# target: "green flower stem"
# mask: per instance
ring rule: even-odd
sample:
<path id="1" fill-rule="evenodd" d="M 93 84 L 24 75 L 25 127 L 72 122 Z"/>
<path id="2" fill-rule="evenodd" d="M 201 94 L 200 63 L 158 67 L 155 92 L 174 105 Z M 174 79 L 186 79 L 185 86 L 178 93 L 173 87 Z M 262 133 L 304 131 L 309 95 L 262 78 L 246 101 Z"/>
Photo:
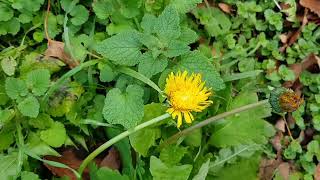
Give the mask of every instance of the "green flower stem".
<path id="1" fill-rule="evenodd" d="M 102 152 L 114 144 L 121 140 L 138 131 L 144 128 L 159 122 L 166 119 L 170 117 L 170 115 L 166 113 L 153 119 L 152 119 L 141 124 L 118 135 L 114 137 L 108 141 L 103 144 L 94 151 L 88 156 L 86 158 L 79 167 L 78 172 L 81 175 L 88 164 L 97 156 Z"/>
<path id="2" fill-rule="evenodd" d="M 19 148 L 18 155 L 18 159 L 17 172 L 19 172 L 20 173 L 22 168 L 23 162 L 23 157 L 24 153 L 23 150 L 24 142 L 24 138 L 22 132 L 22 130 L 20 122 L 16 121 L 17 136 L 18 140 L 18 150 Z"/>
<path id="3" fill-rule="evenodd" d="M 163 93 L 159 87 L 152 81 L 148 78 L 141 74 L 135 71 L 130 68 L 126 67 L 119 67 L 117 70 L 117 71 L 125 74 L 135 78 L 147 84 L 151 87 L 157 91 L 162 95 Z"/>
<path id="4" fill-rule="evenodd" d="M 184 130 L 177 133 L 166 140 L 162 143 L 160 144 L 159 149 L 161 149 L 173 143 L 178 139 L 181 137 L 189 134 L 195 130 L 203 127 L 211 123 L 221 119 L 238 113 L 255 108 L 263 105 L 268 104 L 268 100 L 263 100 L 261 101 L 247 105 L 237 108 L 227 112 L 225 112 L 209 118 Z"/>

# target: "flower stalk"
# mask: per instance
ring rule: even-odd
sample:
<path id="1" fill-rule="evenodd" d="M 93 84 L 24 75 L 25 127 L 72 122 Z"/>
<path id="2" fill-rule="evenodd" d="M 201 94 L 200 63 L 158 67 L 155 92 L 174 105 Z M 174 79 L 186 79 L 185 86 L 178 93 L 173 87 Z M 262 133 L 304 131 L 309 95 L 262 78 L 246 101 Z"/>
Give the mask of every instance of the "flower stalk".
<path id="1" fill-rule="evenodd" d="M 150 126 L 166 119 L 170 117 L 170 115 L 166 113 L 162 115 L 152 119 L 139 125 L 120 134 L 114 137 L 108 141 L 103 144 L 94 151 L 88 156 L 86 158 L 79 167 L 78 172 L 81 176 L 84 170 L 91 161 L 102 152 L 114 144 L 125 138 L 134 133 L 146 127 Z"/>

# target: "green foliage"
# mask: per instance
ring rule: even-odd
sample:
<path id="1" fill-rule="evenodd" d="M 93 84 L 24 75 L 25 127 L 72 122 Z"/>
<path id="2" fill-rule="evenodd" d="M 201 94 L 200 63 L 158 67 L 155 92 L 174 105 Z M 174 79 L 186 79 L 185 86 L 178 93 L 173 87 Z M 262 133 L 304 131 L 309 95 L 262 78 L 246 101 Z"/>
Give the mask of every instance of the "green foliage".
<path id="1" fill-rule="evenodd" d="M 320 30 L 310 13 L 306 16 L 308 23 L 301 27 L 303 11 L 298 2 L 293 0 L 265 1 L 240 1 L 224 0 L 215 2 L 196 0 L 96 0 L 89 1 L 69 0 L 51 1 L 49 12 L 47 12 L 48 0 L 6 0 L 0 2 L 0 170 L 1 179 L 19 179 L 26 180 L 43 178 L 42 156 L 59 156 L 63 145 L 91 151 L 102 143 L 122 133 L 165 113 L 172 104 L 163 92 L 169 72 L 186 71 L 190 74 L 200 73 L 205 84 L 212 92 L 210 99 L 213 103 L 202 112 L 191 112 L 196 120 L 177 129 L 175 119 L 169 118 L 138 131 L 111 146 L 119 151 L 122 171 L 90 166 L 90 179 L 195 179 L 258 179 L 258 168 L 261 157 L 271 159 L 275 157 L 276 147 L 272 148 L 271 140 L 280 140 L 282 151 L 277 157 L 288 161 L 295 171 L 289 173 L 289 179 L 313 179 L 319 158 L 320 104 L 320 75 L 316 63 L 319 53 Z M 273 126 L 279 119 L 278 110 L 272 114 L 269 105 L 260 106 L 225 118 L 195 130 L 166 146 L 161 146 L 176 133 L 216 115 L 269 98 L 271 89 L 291 86 L 290 81 L 294 84 L 291 88 L 300 93 L 305 100 L 298 110 L 286 115 L 293 140 L 287 130 L 274 138 L 275 132 Z M 282 178 L 279 168 L 272 172 L 275 180 Z M 56 42 L 64 42 L 64 47 L 53 47 Z M 75 67 L 69 66 L 72 61 L 78 61 L 80 65 Z M 50 174 L 46 174 L 46 179 L 59 179 Z M 55 162 L 48 163 L 65 168 L 63 164 Z M 296 69 L 302 64 L 303 73 Z M 225 11 L 230 6 L 230 13 Z M 45 20 L 48 13 L 47 25 Z"/>
<path id="2" fill-rule="evenodd" d="M 49 129 L 41 131 L 40 134 L 40 138 L 49 145 L 53 147 L 59 147 L 63 145 L 67 137 L 65 128 L 63 124 L 59 122 L 56 122 L 52 124 L 52 125 Z"/>
<path id="3" fill-rule="evenodd" d="M 18 104 L 18 108 L 21 113 L 25 116 L 26 116 L 30 117 L 35 118 L 37 117 L 39 113 L 40 105 L 37 99 L 33 96 L 29 96 L 23 100 Z"/>
<path id="4" fill-rule="evenodd" d="M 1 178 L 5 180 L 16 179 L 18 172 L 17 174 L 18 158 L 18 154 L 15 152 L 12 153 L 7 155 L 1 154 L 0 155 L 0 173 L 2 177 Z"/>
<path id="5" fill-rule="evenodd" d="M 238 162 L 229 166 L 226 167 L 219 171 L 217 175 L 214 176 L 214 179 L 225 180 L 235 179 L 244 180 L 253 180 L 257 179 L 257 175 L 256 172 L 257 172 L 260 160 L 260 159 L 257 153 L 255 155 L 248 159 L 242 159 Z"/>
<path id="6" fill-rule="evenodd" d="M 153 177 L 153 179 L 158 180 L 170 179 L 175 180 L 187 180 L 189 176 L 192 169 L 192 165 L 171 166 L 168 166 L 165 164 L 159 159 L 153 156 L 151 156 L 150 161 L 150 171 Z"/>
<path id="7" fill-rule="evenodd" d="M 209 142 L 213 145 L 217 147 L 224 147 L 233 146 L 241 144 L 248 144 L 253 143 L 262 144 L 266 144 L 269 137 L 272 137 L 275 133 L 275 131 L 271 124 L 261 119 L 270 115 L 271 107 L 258 107 L 258 108 L 246 112 L 240 113 L 238 115 L 227 118 L 223 122 L 216 124 L 212 131 L 213 133 L 210 138 Z M 234 99 L 231 105 L 230 109 L 233 109 L 251 103 L 257 102 L 258 98 L 256 94 L 254 93 L 243 92 Z"/>
<path id="8" fill-rule="evenodd" d="M 104 117 L 109 123 L 114 124 L 119 124 L 123 126 L 127 129 L 131 128 L 135 126 L 142 120 L 143 116 L 143 102 L 142 98 L 143 94 L 143 89 L 136 85 L 129 85 L 126 89 L 126 91 L 122 93 L 120 89 L 116 88 L 110 90 L 106 96 L 105 105 L 103 109 L 103 113 Z"/>
<path id="9" fill-rule="evenodd" d="M 187 70 L 188 72 L 201 73 L 204 81 L 205 81 L 207 86 L 211 87 L 212 89 L 216 91 L 221 90 L 225 88 L 225 85 L 222 79 L 214 66 L 210 63 L 208 59 L 197 51 L 193 51 L 181 57 L 181 59 L 177 65 L 175 67 L 176 70 L 178 70 L 182 71 Z"/>
<path id="10" fill-rule="evenodd" d="M 37 69 L 39 70 L 35 70 L 28 73 L 27 76 L 26 82 L 27 86 L 31 89 L 33 94 L 37 96 L 39 96 L 44 95 L 44 94 L 47 90 L 50 84 L 50 74 L 49 70 L 45 69 Z"/>
<path id="11" fill-rule="evenodd" d="M 90 169 L 90 178 L 93 180 L 102 180 L 106 179 L 115 180 L 129 180 L 129 177 L 125 175 L 121 175 L 118 171 L 112 170 L 108 168 L 103 167 L 98 169 L 95 165 L 92 165 Z M 92 167 L 93 166 L 95 167 Z"/>

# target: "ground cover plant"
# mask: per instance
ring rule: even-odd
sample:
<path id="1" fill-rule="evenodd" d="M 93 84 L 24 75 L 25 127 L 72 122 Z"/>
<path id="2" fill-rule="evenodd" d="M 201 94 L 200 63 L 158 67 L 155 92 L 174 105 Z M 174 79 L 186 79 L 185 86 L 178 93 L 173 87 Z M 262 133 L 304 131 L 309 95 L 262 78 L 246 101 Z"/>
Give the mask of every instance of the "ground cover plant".
<path id="1" fill-rule="evenodd" d="M 253 1 L 165 0 L 0 0 L 0 179 L 9 180 L 17 179 L 26 180 L 51 179 L 134 180 L 202 180 L 206 179 L 233 180 L 275 179 L 279 180 L 320 179 L 320 70 L 319 46 L 320 32 L 320 3 L 316 0 L 259 0 Z"/>

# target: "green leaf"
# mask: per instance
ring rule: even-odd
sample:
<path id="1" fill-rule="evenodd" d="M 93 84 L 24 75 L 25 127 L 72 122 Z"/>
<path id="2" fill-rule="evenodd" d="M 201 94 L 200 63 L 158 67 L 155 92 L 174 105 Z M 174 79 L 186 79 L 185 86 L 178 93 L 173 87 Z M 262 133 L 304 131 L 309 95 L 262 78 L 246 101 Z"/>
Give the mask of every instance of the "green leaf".
<path id="1" fill-rule="evenodd" d="M 1 61 L 1 65 L 4 72 L 9 76 L 10 76 L 14 75 L 17 64 L 16 60 L 11 57 L 7 57 L 5 58 Z"/>
<path id="2" fill-rule="evenodd" d="M 132 146 L 137 152 L 146 157 L 148 153 L 148 151 L 155 143 L 156 139 L 160 138 L 161 136 L 161 131 L 159 127 L 150 127 L 141 130 L 129 136 L 130 142 Z M 166 107 L 161 104 L 157 103 L 153 103 L 144 106 L 144 113 L 143 122 L 149 121 L 149 120 L 159 116 L 165 113 Z"/>
<path id="3" fill-rule="evenodd" d="M 11 6 L 15 9 L 17 9 L 21 11 L 21 12 L 26 11 L 30 11 L 35 12 L 39 10 L 41 6 L 44 2 L 44 0 L 33 0 L 32 3 L 26 3 L 26 1 L 24 0 L 14 0 Z"/>
<path id="4" fill-rule="evenodd" d="M 49 155 L 56 156 L 60 156 L 59 153 L 52 148 L 40 139 L 40 134 L 37 134 L 33 132 L 31 132 L 28 134 L 28 138 L 26 144 L 26 149 L 32 153 L 37 155 L 40 156 Z"/>
<path id="5" fill-rule="evenodd" d="M 209 169 L 210 160 L 207 160 L 206 162 L 202 164 L 200 168 L 198 173 L 194 176 L 192 180 L 205 180 L 207 176 Z"/>
<path id="6" fill-rule="evenodd" d="M 199 37 L 196 32 L 192 30 L 193 29 L 187 27 L 183 27 L 181 30 L 181 35 L 178 40 L 185 43 L 185 44 L 189 44 L 193 43 L 197 41 Z"/>
<path id="7" fill-rule="evenodd" d="M 175 67 L 175 70 L 179 70 L 182 71 L 187 70 L 190 74 L 193 73 L 201 73 L 204 81 L 205 81 L 207 86 L 212 88 L 214 91 L 218 91 L 224 89 L 225 85 L 222 79 L 214 66 L 210 63 L 208 59 L 198 51 L 193 51 L 189 53 L 181 56 L 181 59 Z"/>
<path id="8" fill-rule="evenodd" d="M 276 30 L 281 31 L 283 27 L 282 13 L 278 12 L 274 12 L 272 9 L 268 9 L 264 11 L 264 15 L 267 21 L 268 22 L 276 28 Z"/>
<path id="9" fill-rule="evenodd" d="M 94 11 L 98 18 L 102 19 L 106 19 L 110 16 L 114 9 L 113 10 L 113 6 L 112 1 L 106 0 L 96 0 L 98 1 L 94 1 L 92 5 Z"/>
<path id="10" fill-rule="evenodd" d="M 100 64 L 99 63 L 98 68 L 100 71 L 99 77 L 100 81 L 105 82 L 111 82 L 116 77 L 117 73 L 107 64 Z"/>
<path id="11" fill-rule="evenodd" d="M 148 14 L 146 13 L 143 17 L 141 22 L 141 26 L 145 33 L 150 34 L 155 32 L 155 24 L 157 20 L 157 19 L 158 18 L 151 14 Z"/>
<path id="12" fill-rule="evenodd" d="M 27 76 L 26 82 L 29 88 L 30 87 L 31 89 L 33 94 L 37 96 L 39 96 L 44 95 L 48 88 L 50 84 L 50 74 L 49 70 L 45 69 L 36 69 L 38 70 L 34 70 L 28 73 Z"/>
<path id="13" fill-rule="evenodd" d="M 270 115 L 271 110 L 270 107 L 260 106 L 249 111 L 246 111 L 233 116 L 226 118 L 223 122 L 218 123 L 214 126 L 213 133 L 210 138 L 209 143 L 217 147 L 225 147 L 238 145 L 243 144 L 249 144 L 254 143 L 261 144 L 265 144 L 268 142 L 268 138 L 274 135 L 275 131 L 272 125 L 262 119 L 260 119 Z M 243 106 L 248 104 L 257 102 L 259 97 L 254 93 L 243 92 L 233 100 L 230 109 L 232 109 Z"/>
<path id="14" fill-rule="evenodd" d="M 13 16 L 14 15 L 14 11 L 7 5 L 4 3 L 0 3 L 0 21 L 6 21 L 10 20 Z"/>
<path id="15" fill-rule="evenodd" d="M 187 147 L 182 147 L 175 145 L 169 145 L 171 146 L 166 146 L 160 153 L 160 160 L 164 163 L 171 166 L 174 165 L 178 164 L 187 152 Z"/>
<path id="16" fill-rule="evenodd" d="M 241 180 L 256 180 L 257 178 L 257 171 L 259 167 L 260 160 L 260 156 L 257 154 L 256 154 L 250 158 L 243 158 L 238 162 L 236 163 L 225 167 L 220 170 L 213 179 L 220 180 L 230 180 L 234 179 Z"/>
<path id="17" fill-rule="evenodd" d="M 4 84 L 1 84 L 5 82 L 1 82 L 0 85 L 0 105 L 4 105 L 8 102 L 9 98 L 7 94 L 6 93 L 5 87 Z"/>
<path id="18" fill-rule="evenodd" d="M 3 109 L 5 110 L 0 110 L 0 128 L 1 130 L 1 126 L 4 125 L 9 122 L 13 119 L 15 115 L 15 111 L 11 109 Z"/>
<path id="19" fill-rule="evenodd" d="M 302 153 L 302 148 L 299 142 L 294 140 L 290 143 L 290 144 L 284 151 L 284 157 L 287 159 L 295 159 L 297 155 L 298 154 Z"/>
<path id="20" fill-rule="evenodd" d="M 49 129 L 41 131 L 40 134 L 40 138 L 49 145 L 53 147 L 59 147 L 63 145 L 67 137 L 66 130 L 63 124 L 59 122 L 55 122 Z"/>
<path id="21" fill-rule="evenodd" d="M 188 52 L 189 52 L 190 48 L 187 44 L 184 44 L 186 43 L 181 41 L 175 40 L 171 40 L 168 44 L 168 45 L 163 52 L 163 53 L 165 56 L 170 58 L 175 57 L 180 55 L 185 54 Z"/>
<path id="22" fill-rule="evenodd" d="M 214 36 L 215 37 L 229 33 L 230 29 L 232 24 L 227 15 L 222 12 L 217 8 L 213 7 L 209 8 L 202 7 L 204 8 L 198 8 L 195 10 L 193 12 L 195 16 L 195 17 L 199 19 L 201 24 L 205 26 L 205 28 L 209 34 L 210 36 Z"/>
<path id="23" fill-rule="evenodd" d="M 18 108 L 22 115 L 30 117 L 35 118 L 37 117 L 39 113 L 40 105 L 37 99 L 33 96 L 29 96 L 26 98 L 18 104 Z"/>
<path id="24" fill-rule="evenodd" d="M 154 29 L 158 36 L 162 39 L 168 40 L 175 39 L 179 37 L 181 33 L 180 30 L 180 20 L 179 15 L 175 8 L 174 8 L 171 6 L 167 6 L 162 13 L 157 19 L 157 20 L 154 25 Z"/>
<path id="25" fill-rule="evenodd" d="M 16 99 L 20 96 L 26 96 L 28 92 L 28 91 L 27 87 L 24 81 L 20 80 L 21 79 L 14 78 L 8 77 L 10 78 L 6 78 L 5 85 L 6 92 L 8 96 L 12 99 Z"/>
<path id="26" fill-rule="evenodd" d="M 118 0 L 118 1 L 120 4 L 120 11 L 123 16 L 127 18 L 132 18 L 138 15 L 139 15 L 140 11 L 140 9 L 138 8 L 140 8 L 142 4 L 142 0 L 129 0 L 131 1 L 123 0 Z"/>
<path id="27" fill-rule="evenodd" d="M 150 171 L 152 175 L 154 180 L 187 180 L 190 174 L 192 169 L 192 165 L 171 166 L 168 166 L 165 164 L 159 159 L 153 156 L 151 156 L 150 161 Z"/>
<path id="28" fill-rule="evenodd" d="M 129 85 L 126 90 L 123 94 L 120 89 L 114 88 L 108 92 L 106 96 L 105 103 L 103 110 L 104 117 L 109 123 L 114 124 L 120 124 L 127 129 L 129 129 L 135 126 L 142 120 L 143 116 L 143 100 L 142 98 L 144 93 L 143 89 L 139 86 L 135 85 Z"/>
<path id="29" fill-rule="evenodd" d="M 14 131 L 10 131 L 2 130 L 0 132 L 0 152 L 2 152 L 10 147 L 11 144 L 15 141 L 14 136 Z M 1 118 L 1 114 L 0 117 Z M 1 124 L 1 120 L 0 121 Z M 0 126 L 1 128 L 1 125 Z"/>
<path id="30" fill-rule="evenodd" d="M 78 5 L 74 7 L 70 13 L 71 16 L 74 16 L 70 19 L 72 23 L 72 24 L 78 26 L 83 24 L 87 21 L 89 17 L 89 13 L 87 9 L 82 5 Z"/>
<path id="31" fill-rule="evenodd" d="M 8 34 L 15 35 L 19 32 L 20 28 L 20 24 L 18 18 L 16 18 L 14 17 L 7 21 L 0 21 L 0 35 L 4 35 Z"/>
<path id="32" fill-rule="evenodd" d="M 7 154 L 9 155 L 0 154 L 0 171 L 1 179 L 5 180 L 9 180 L 16 179 L 18 174 L 21 172 L 17 172 L 18 168 L 18 154 L 14 152 L 15 153 Z"/>
<path id="33" fill-rule="evenodd" d="M 95 48 L 95 49 L 98 53 L 111 60 L 116 64 L 120 65 L 124 65 L 133 66 L 137 64 L 142 55 L 140 51 L 141 43 L 140 45 L 139 38 L 140 34 L 138 32 L 134 31 L 128 31 L 130 32 L 126 32 L 120 33 L 105 40 L 98 44 Z"/>
<path id="34" fill-rule="evenodd" d="M 166 68 L 168 64 L 168 60 L 164 57 L 161 56 L 161 57 L 154 58 L 150 52 L 147 52 L 142 55 L 140 62 L 138 66 L 138 72 L 139 72 L 149 78 L 153 77 L 152 76 L 157 74 L 161 72 Z"/>
<path id="35" fill-rule="evenodd" d="M 196 147 L 200 147 L 201 145 L 202 136 L 202 132 L 201 127 L 200 129 L 194 130 L 193 133 L 190 134 L 185 137 L 184 142 L 185 143 L 187 144 L 185 145 Z"/>
<path id="36" fill-rule="evenodd" d="M 202 2 L 202 0 L 171 0 L 171 2 L 170 2 L 177 11 L 182 14 L 183 14 L 187 13 L 198 6 L 196 5 Z"/>
<path id="37" fill-rule="evenodd" d="M 234 163 L 240 158 L 247 158 L 252 156 L 256 152 L 261 150 L 261 146 L 256 144 L 251 144 L 247 145 L 240 145 L 232 147 L 220 149 L 218 153 L 215 157 L 214 162 L 213 160 L 210 164 L 210 172 L 211 174 L 215 174 L 219 173 L 220 170 L 228 164 L 230 164 Z"/>
<path id="38" fill-rule="evenodd" d="M 21 173 L 21 180 L 40 180 L 39 176 L 36 174 L 32 172 L 24 171 Z"/>
<path id="39" fill-rule="evenodd" d="M 28 120 L 28 124 L 35 128 L 42 129 L 46 129 L 52 126 L 54 123 L 53 119 L 47 114 L 42 113 L 38 115 L 39 116 L 35 118 L 31 118 Z"/>
<path id="40" fill-rule="evenodd" d="M 118 171 L 109 169 L 110 168 L 103 167 L 99 169 L 98 170 L 93 172 L 94 173 L 90 173 L 90 176 L 92 180 L 107 180 L 105 179 L 112 180 L 129 180 L 129 177 L 125 175 L 121 175 Z"/>

